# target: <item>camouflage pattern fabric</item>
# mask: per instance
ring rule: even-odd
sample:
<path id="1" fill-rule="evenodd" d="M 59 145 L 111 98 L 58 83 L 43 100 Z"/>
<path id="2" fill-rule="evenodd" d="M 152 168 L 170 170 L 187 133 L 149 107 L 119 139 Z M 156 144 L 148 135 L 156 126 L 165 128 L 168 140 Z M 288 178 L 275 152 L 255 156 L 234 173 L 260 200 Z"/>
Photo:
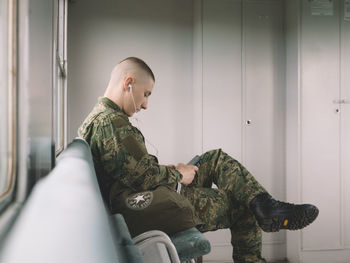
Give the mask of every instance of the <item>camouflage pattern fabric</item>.
<path id="1" fill-rule="evenodd" d="M 261 231 L 252 212 L 248 209 L 250 201 L 258 194 L 266 191 L 242 165 L 220 149 L 204 153 L 197 165 L 199 168 L 194 180 L 190 185 L 182 188 L 181 194 L 188 198 L 195 208 L 195 214 L 205 223 L 199 227 L 200 232 L 212 231 L 229 228 L 231 231 L 231 243 L 233 247 L 233 257 L 235 261 L 240 263 L 261 262 L 267 262 L 261 257 L 262 241 L 262 236 Z M 216 188 L 211 188 L 213 183 L 218 187 Z"/>
<path id="2" fill-rule="evenodd" d="M 78 130 L 78 136 L 83 138 L 89 143 L 92 153 L 96 172 L 100 187 L 104 198 L 109 205 L 109 200 L 113 199 L 113 195 L 118 195 L 122 190 L 126 188 L 134 190 L 135 192 L 149 190 L 161 185 L 172 185 L 176 186 L 177 182 L 181 181 L 182 177 L 181 173 L 176 170 L 163 165 L 159 165 L 156 157 L 148 154 L 145 145 L 143 136 L 137 128 L 131 125 L 127 116 L 116 104 L 107 98 L 99 98 L 99 100 L 97 104 Z"/>
<path id="3" fill-rule="evenodd" d="M 175 188 L 178 182 L 182 180 L 182 175 L 177 170 L 159 164 L 157 158 L 147 153 L 143 135 L 137 128 L 131 125 L 127 116 L 114 102 L 105 97 L 100 99 L 78 130 L 78 135 L 86 140 L 89 144 L 92 152 L 96 173 L 102 194 L 109 207 L 114 207 L 109 200 L 116 200 L 118 195 L 126 189 L 131 189 L 136 192 L 150 190 L 160 185 L 167 185 Z M 194 205 L 196 215 L 205 223 L 198 229 L 203 232 L 226 228 L 230 229 L 232 233 L 233 259 L 238 263 L 255 262 L 266 262 L 261 257 L 261 231 L 253 215 L 248 208 L 250 202 L 256 195 L 266 191 L 241 164 L 219 149 L 202 154 L 200 161 L 197 165 L 199 169 L 194 180 L 189 186 L 183 187 L 181 193 Z M 219 188 L 211 188 L 213 183 Z"/>

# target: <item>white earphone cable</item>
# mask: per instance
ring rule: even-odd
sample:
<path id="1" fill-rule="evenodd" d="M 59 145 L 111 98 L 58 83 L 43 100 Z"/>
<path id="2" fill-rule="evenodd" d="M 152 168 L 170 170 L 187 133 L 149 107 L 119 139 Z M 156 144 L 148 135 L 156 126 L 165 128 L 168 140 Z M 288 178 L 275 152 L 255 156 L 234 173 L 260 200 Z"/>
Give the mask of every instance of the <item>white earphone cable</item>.
<path id="1" fill-rule="evenodd" d="M 143 123 L 139 120 L 138 115 L 139 117 L 138 113 L 139 113 L 137 110 L 135 101 L 133 96 L 132 89 L 132 85 L 130 88 L 130 91 L 132 99 L 134 106 L 135 112 L 133 116 L 132 117 L 136 122 L 136 126 L 140 131 L 140 123 Z M 158 156 L 158 152 L 159 152 L 157 148 L 148 140 L 145 138 L 146 143 L 150 145 L 155 151 L 155 156 Z"/>

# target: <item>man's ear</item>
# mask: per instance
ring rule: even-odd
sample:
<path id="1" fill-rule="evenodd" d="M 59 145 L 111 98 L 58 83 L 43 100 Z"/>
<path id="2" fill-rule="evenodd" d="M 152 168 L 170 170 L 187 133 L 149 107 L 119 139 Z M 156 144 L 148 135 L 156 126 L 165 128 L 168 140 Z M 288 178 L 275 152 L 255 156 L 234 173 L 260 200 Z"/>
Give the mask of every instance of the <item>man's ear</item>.
<path id="1" fill-rule="evenodd" d="M 130 91 L 129 83 L 130 84 L 134 83 L 133 82 L 133 78 L 132 77 L 129 77 L 125 78 L 123 85 L 123 90 L 126 91 Z"/>

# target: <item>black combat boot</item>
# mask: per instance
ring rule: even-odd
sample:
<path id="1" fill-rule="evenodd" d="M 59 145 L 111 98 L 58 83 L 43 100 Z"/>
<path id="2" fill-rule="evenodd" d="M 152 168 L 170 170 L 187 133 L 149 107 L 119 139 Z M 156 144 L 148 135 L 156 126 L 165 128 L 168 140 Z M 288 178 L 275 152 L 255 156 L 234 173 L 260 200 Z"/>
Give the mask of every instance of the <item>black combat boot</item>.
<path id="1" fill-rule="evenodd" d="M 253 212 L 257 220 L 259 225 L 263 231 L 268 232 L 276 232 L 282 229 L 296 230 L 303 228 L 313 222 L 317 217 L 319 212 L 318 208 L 312 205 L 308 204 L 296 205 L 288 203 L 277 201 L 271 197 L 268 193 L 263 193 L 258 195 L 252 200 L 250 204 L 250 208 Z"/>

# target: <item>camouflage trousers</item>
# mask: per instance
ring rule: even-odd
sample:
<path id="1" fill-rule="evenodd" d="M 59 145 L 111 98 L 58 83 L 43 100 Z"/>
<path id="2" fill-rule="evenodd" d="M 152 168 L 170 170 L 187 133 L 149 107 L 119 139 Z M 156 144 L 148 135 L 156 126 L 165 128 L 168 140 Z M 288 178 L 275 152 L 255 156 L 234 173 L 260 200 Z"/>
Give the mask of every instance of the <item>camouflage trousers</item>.
<path id="1" fill-rule="evenodd" d="M 235 263 L 266 262 L 261 256 L 262 242 L 262 234 L 253 214 L 248 208 L 251 200 L 258 194 L 266 191 L 242 165 L 220 149 L 204 153 L 197 165 L 199 169 L 192 183 L 187 186 L 182 188 L 181 194 L 191 201 L 195 209 L 196 215 L 205 223 L 198 228 L 202 232 L 212 231 L 229 228 L 231 232 L 231 243 L 233 247 L 233 258 Z M 212 182 L 216 185 L 218 189 L 212 188 Z"/>

